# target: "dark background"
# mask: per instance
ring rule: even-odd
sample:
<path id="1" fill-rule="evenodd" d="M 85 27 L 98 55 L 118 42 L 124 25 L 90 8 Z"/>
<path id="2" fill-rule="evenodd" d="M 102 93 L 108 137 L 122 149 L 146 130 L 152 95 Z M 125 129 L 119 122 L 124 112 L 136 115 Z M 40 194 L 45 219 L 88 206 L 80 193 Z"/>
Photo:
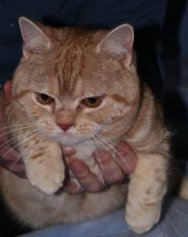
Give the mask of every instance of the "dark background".
<path id="1" fill-rule="evenodd" d="M 34 0 L 0 0 L 0 84 L 7 80 L 12 78 L 13 73 L 21 55 L 21 46 L 22 42 L 18 25 L 18 17 L 23 15 L 32 19 L 39 20 L 54 25 L 82 26 L 86 26 L 94 28 L 112 28 L 125 22 L 134 25 L 136 37 L 135 43 L 135 47 L 138 57 L 138 68 L 141 78 L 148 83 L 156 95 L 161 99 L 164 106 L 167 122 L 173 132 L 172 149 L 174 156 L 178 159 L 188 159 L 188 118 L 187 114 L 188 102 L 188 1 L 184 0 L 173 1 L 161 0 L 156 1 L 146 0 L 62 0 L 49 1 L 43 0 L 38 1 Z M 14 230 L 15 222 L 7 222 L 6 215 L 0 215 L 0 235 L 4 237 L 10 236 L 14 236 L 14 231 L 20 225 L 18 224 Z M 7 209 L 0 207 L 0 209 L 8 213 Z"/>

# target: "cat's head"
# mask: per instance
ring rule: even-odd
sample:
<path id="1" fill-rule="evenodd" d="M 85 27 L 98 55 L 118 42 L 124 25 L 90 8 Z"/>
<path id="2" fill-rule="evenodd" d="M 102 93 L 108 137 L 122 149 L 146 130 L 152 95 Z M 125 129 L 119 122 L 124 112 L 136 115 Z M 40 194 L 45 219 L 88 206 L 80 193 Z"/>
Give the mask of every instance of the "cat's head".
<path id="1" fill-rule="evenodd" d="M 133 47 L 134 35 L 132 27 L 126 24 L 121 25 L 110 32 L 102 30 L 90 30 L 70 28 L 55 29 L 34 23 L 23 17 L 19 19 L 20 27 L 24 43 L 23 48 L 23 56 L 14 75 L 12 91 L 15 101 L 19 103 L 25 112 L 27 121 L 36 124 L 37 128 L 43 135 L 68 145 L 72 145 L 91 140 L 97 142 L 97 138 L 117 139 L 129 129 L 133 122 L 137 112 L 139 101 L 139 82 L 133 60 Z"/>

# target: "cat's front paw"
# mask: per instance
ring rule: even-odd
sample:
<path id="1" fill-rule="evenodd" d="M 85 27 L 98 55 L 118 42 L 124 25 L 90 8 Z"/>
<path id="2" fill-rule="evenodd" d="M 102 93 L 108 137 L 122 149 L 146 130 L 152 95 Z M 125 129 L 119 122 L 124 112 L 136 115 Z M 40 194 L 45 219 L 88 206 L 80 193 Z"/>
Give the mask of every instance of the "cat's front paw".
<path id="1" fill-rule="evenodd" d="M 160 217 L 161 209 L 161 204 L 151 204 L 151 206 L 144 205 L 140 206 L 131 206 L 127 205 L 126 210 L 125 218 L 127 222 L 133 231 L 139 234 L 141 234 L 147 232 L 152 229 L 153 226 L 158 223 Z"/>
<path id="2" fill-rule="evenodd" d="M 32 163 L 27 170 L 27 176 L 30 182 L 33 186 L 38 188 L 41 191 L 47 194 L 53 195 L 51 194 L 53 194 L 57 191 L 63 186 L 63 182 L 65 177 L 65 168 L 63 162 L 63 160 L 60 164 L 60 162 L 50 162 L 50 164 L 38 163 Z"/>

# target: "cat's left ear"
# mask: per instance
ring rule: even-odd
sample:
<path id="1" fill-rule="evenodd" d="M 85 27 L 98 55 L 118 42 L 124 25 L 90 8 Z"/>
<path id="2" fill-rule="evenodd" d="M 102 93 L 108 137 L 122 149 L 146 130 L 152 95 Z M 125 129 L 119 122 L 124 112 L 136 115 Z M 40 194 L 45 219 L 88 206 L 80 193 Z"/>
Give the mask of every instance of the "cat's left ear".
<path id="1" fill-rule="evenodd" d="M 45 33 L 40 27 L 30 20 L 24 17 L 20 17 L 19 20 L 19 24 L 22 36 L 24 42 L 23 49 L 23 54 L 26 58 L 27 57 L 29 53 L 42 53 L 49 49 L 51 45 L 50 39 L 48 37 Z"/>
<path id="2" fill-rule="evenodd" d="M 133 54 L 133 53 L 134 33 L 133 28 L 131 25 L 127 24 L 122 24 L 107 34 L 97 46 L 97 51 L 98 53 L 102 52 L 107 54 L 122 61 L 123 61 L 124 65 L 129 68 L 132 62 Z"/>

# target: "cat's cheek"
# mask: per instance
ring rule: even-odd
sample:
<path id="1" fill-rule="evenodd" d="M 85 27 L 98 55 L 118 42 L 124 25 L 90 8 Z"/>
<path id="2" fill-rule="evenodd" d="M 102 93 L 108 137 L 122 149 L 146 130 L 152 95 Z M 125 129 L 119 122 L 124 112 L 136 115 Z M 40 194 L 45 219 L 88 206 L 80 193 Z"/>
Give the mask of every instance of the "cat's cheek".
<path id="1" fill-rule="evenodd" d="M 50 139 L 54 140 L 53 139 L 53 138 L 60 137 L 62 134 L 61 128 L 60 130 L 59 128 L 55 123 L 54 119 L 49 116 L 48 118 L 47 116 L 44 118 L 40 118 L 35 122 L 36 124 L 36 126 L 38 130 L 39 131 L 43 134 Z"/>

